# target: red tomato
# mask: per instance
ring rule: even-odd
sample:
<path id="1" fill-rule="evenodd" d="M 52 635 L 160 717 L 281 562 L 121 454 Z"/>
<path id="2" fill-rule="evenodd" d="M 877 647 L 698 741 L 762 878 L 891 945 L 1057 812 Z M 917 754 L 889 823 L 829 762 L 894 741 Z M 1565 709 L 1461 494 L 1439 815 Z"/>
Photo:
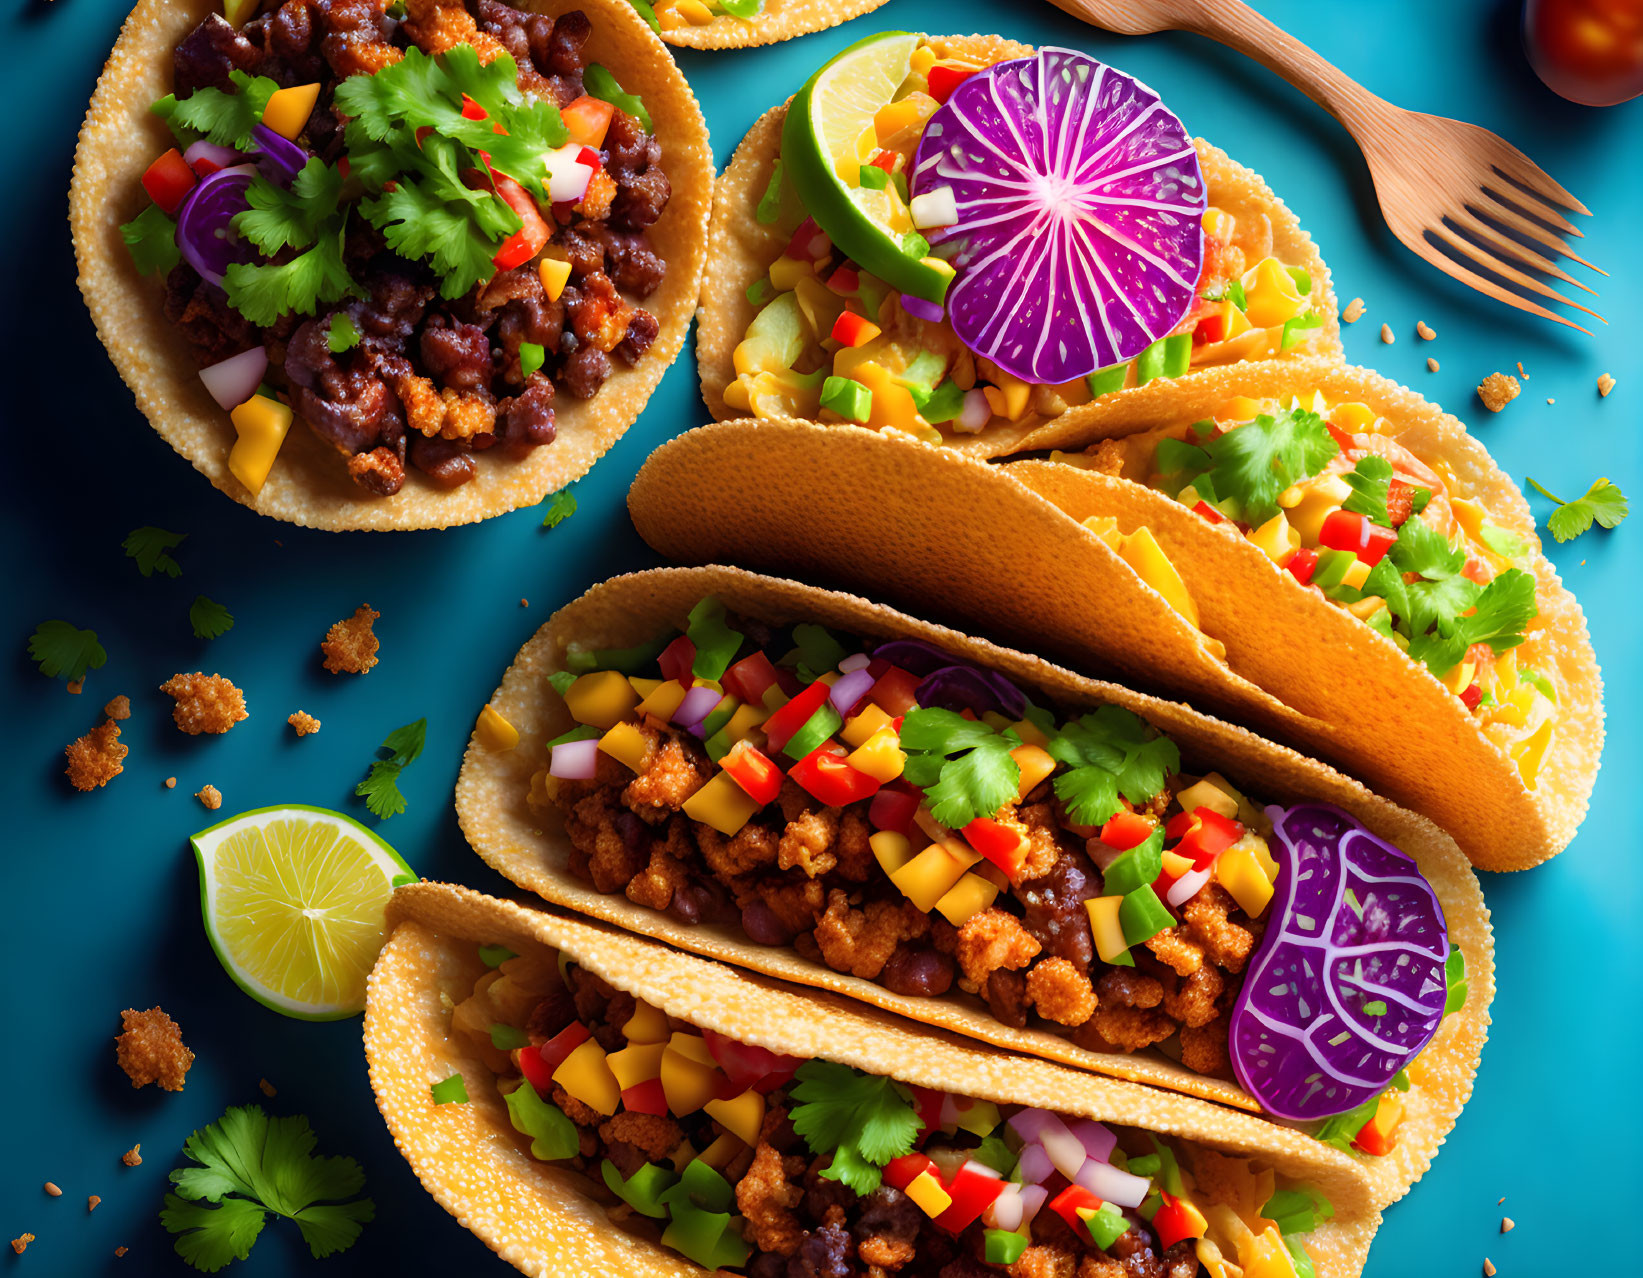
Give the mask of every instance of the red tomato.
<path id="1" fill-rule="evenodd" d="M 730 751 L 719 761 L 721 766 L 750 798 L 762 805 L 774 802 L 780 791 L 783 774 L 779 767 L 747 740 L 735 742 Z"/>
<path id="2" fill-rule="evenodd" d="M 989 818 L 981 817 L 973 820 L 965 826 L 962 832 L 965 839 L 973 849 L 1006 873 L 1013 876 L 1019 871 L 1025 859 L 1029 844 L 1018 830 Z"/>
<path id="3" fill-rule="evenodd" d="M 668 644 L 659 656 L 659 666 L 663 679 L 678 682 L 687 688 L 694 684 L 692 669 L 696 654 L 694 644 L 688 637 L 680 635 Z"/>
<path id="4" fill-rule="evenodd" d="M 817 681 L 797 692 L 787 703 L 770 715 L 763 726 L 770 748 L 781 750 L 796 732 L 827 702 L 830 694 L 830 685 Z"/>
<path id="5" fill-rule="evenodd" d="M 956 88 L 974 72 L 972 70 L 938 63 L 932 66 L 927 75 L 927 80 L 930 96 L 940 103 L 945 103 Z"/>
<path id="6" fill-rule="evenodd" d="M 1310 583 L 1318 562 L 1318 557 L 1315 551 L 1305 548 L 1296 550 L 1286 566 L 1288 570 L 1303 587 Z"/>
<path id="7" fill-rule="evenodd" d="M 1166 1249 L 1182 1239 L 1201 1237 L 1204 1230 L 1187 1210 L 1178 1198 L 1162 1191 L 1163 1203 L 1153 1218 L 1152 1225 L 1158 1234 L 1161 1247 Z"/>
<path id="8" fill-rule="evenodd" d="M 892 716 L 905 715 L 916 703 L 916 692 L 923 679 L 899 667 L 892 667 L 877 680 L 868 694 L 868 698 Z"/>
<path id="9" fill-rule="evenodd" d="M 751 1087 L 772 1088 L 791 1078 L 804 1059 L 776 1053 L 764 1048 L 741 1043 L 705 1028 L 702 1032 L 707 1049 L 724 1072 L 739 1095 Z"/>
<path id="10" fill-rule="evenodd" d="M 174 216 L 184 199 L 196 184 L 198 179 L 177 148 L 173 147 L 157 158 L 144 173 L 141 183 L 152 200 L 166 213 Z"/>
<path id="11" fill-rule="evenodd" d="M 509 270 L 521 265 L 535 257 L 549 239 L 550 229 L 529 193 L 514 180 L 505 174 L 493 172 L 492 178 L 497 195 L 519 216 L 522 222 L 521 229 L 505 240 L 492 260 L 498 270 Z"/>
<path id="12" fill-rule="evenodd" d="M 877 794 L 881 784 L 877 779 L 861 771 L 823 746 L 817 748 L 793 765 L 788 774 L 793 781 L 827 807 L 842 807 Z"/>
<path id="13" fill-rule="evenodd" d="M 1100 833 L 1100 841 L 1119 851 L 1126 851 L 1144 842 L 1151 834 L 1156 824 L 1131 811 L 1120 811 L 1107 821 Z"/>
<path id="14" fill-rule="evenodd" d="M 746 703 L 757 705 L 765 705 L 766 691 L 777 685 L 777 673 L 762 649 L 738 661 L 727 670 L 722 680 L 726 691 Z"/>
<path id="15" fill-rule="evenodd" d="M 869 822 L 875 830 L 885 830 L 906 835 L 911 829 L 922 795 L 898 782 L 880 790 L 874 797 L 869 808 Z"/>
<path id="16" fill-rule="evenodd" d="M 552 1075 L 556 1066 L 551 1066 L 543 1059 L 539 1048 L 534 1045 L 515 1050 L 514 1056 L 521 1073 L 539 1095 L 545 1098 L 550 1096 L 553 1084 Z"/>
<path id="17" fill-rule="evenodd" d="M 1531 66 L 1549 89 L 1572 101 L 1593 106 L 1613 105 L 1643 94 L 1643 4 L 1638 0 L 1527 0 L 1522 35 Z"/>
<path id="18" fill-rule="evenodd" d="M 644 1081 L 622 1091 L 621 1096 L 624 1107 L 629 1111 L 658 1116 L 666 1116 L 669 1112 L 662 1081 L 658 1078 Z"/>

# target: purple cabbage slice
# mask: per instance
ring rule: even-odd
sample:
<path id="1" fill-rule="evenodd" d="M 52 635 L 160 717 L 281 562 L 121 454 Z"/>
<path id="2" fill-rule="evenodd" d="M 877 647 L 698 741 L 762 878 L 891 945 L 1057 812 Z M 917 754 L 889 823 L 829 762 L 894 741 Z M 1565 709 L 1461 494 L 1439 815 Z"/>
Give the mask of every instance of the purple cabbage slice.
<path id="1" fill-rule="evenodd" d="M 243 164 L 213 172 L 201 180 L 189 193 L 178 210 L 176 237 L 181 256 L 207 281 L 222 288 L 228 265 L 256 260 L 256 249 L 233 231 L 232 222 L 235 215 L 249 207 L 246 193 L 258 171 L 255 165 Z"/>
<path id="2" fill-rule="evenodd" d="M 941 707 L 959 711 L 967 708 L 979 715 L 995 709 L 1012 718 L 1018 718 L 1026 712 L 1026 699 L 1010 681 L 994 673 L 972 666 L 955 664 L 933 671 L 925 677 L 916 690 L 916 699 L 920 707 Z"/>
<path id="3" fill-rule="evenodd" d="M 289 187 L 310 158 L 307 149 L 263 124 L 258 124 L 252 128 L 252 139 L 257 149 L 256 162 L 266 178 L 282 187 Z"/>
<path id="4" fill-rule="evenodd" d="M 1451 948 L 1444 915 L 1435 893 L 1412 859 L 1333 805 L 1305 804 L 1287 809 L 1271 807 L 1279 869 L 1265 934 L 1248 968 L 1230 1019 L 1230 1051 L 1238 1081 L 1270 1114 L 1307 1122 L 1343 1113 L 1379 1094 L 1432 1038 L 1442 1020 L 1447 996 L 1445 966 Z"/>
<path id="5" fill-rule="evenodd" d="M 927 123 L 914 159 L 912 194 L 951 187 L 959 214 L 956 225 L 927 232 L 931 245 L 957 272 L 946 298 L 950 323 L 966 346 L 1018 378 L 1037 384 L 1064 383 L 1129 359 L 1177 326 L 1193 301 L 1203 259 L 1202 217 L 1208 198 L 1196 151 L 1184 126 L 1146 85 L 1077 51 L 1047 46 L 1031 58 L 1001 62 L 966 78 Z"/>

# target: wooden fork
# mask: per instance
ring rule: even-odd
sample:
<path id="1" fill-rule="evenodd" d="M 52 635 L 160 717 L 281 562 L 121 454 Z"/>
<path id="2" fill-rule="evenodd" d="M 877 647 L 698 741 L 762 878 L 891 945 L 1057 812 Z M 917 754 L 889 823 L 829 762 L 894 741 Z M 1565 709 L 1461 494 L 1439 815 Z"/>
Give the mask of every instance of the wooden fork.
<path id="1" fill-rule="evenodd" d="M 1567 246 L 1561 235 L 1583 236 L 1561 213 L 1559 207 L 1590 216 L 1591 211 L 1516 148 L 1491 132 L 1464 122 L 1402 109 L 1371 93 L 1306 46 L 1238 0 L 1052 0 L 1061 9 L 1100 28 L 1130 36 L 1180 29 L 1213 39 L 1255 59 L 1290 82 L 1337 118 L 1358 144 L 1368 162 L 1383 215 L 1393 232 L 1406 246 L 1449 275 L 1497 300 L 1585 332 L 1590 330 L 1483 275 L 1483 271 L 1604 321 L 1595 311 L 1564 296 L 1522 267 L 1528 266 L 1592 293 L 1596 291 L 1567 273 L 1552 259 L 1554 253 L 1606 275 Z"/>

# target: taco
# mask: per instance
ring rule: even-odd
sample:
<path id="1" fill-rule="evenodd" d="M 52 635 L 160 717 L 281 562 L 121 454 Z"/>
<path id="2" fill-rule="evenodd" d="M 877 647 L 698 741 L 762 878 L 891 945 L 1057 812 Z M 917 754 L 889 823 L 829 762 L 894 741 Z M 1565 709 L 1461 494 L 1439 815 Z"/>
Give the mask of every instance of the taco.
<path id="1" fill-rule="evenodd" d="M 92 97 L 77 149 L 69 206 L 81 288 L 103 343 L 155 430 L 221 490 L 263 514 L 321 529 L 404 529 L 468 523 L 535 502 L 581 475 L 627 430 L 682 344 L 698 294 L 713 163 L 701 111 L 668 52 L 625 0 L 529 0 L 517 9 L 493 0 L 316 0 L 228 0 L 229 22 L 210 0 L 141 0 L 129 16 Z"/>
<path id="2" fill-rule="evenodd" d="M 712 1270 L 752 1275 L 881 1273 L 917 1278 L 1063 1273 L 1184 1278 L 1355 1278 L 1378 1222 L 1366 1184 L 1350 1159 L 1284 1128 L 1198 1101 L 1031 1060 L 984 1052 L 942 1035 L 916 1034 L 867 1008 L 790 989 L 611 930 L 440 884 L 402 888 L 388 908 L 393 932 L 370 978 L 364 1035 L 372 1088 L 397 1145 L 438 1202 L 523 1273 L 686 1277 Z"/>
<path id="3" fill-rule="evenodd" d="M 1160 378 L 1189 382 L 1217 365 L 1312 355 L 1340 356 L 1338 320 L 1327 267 L 1294 216 L 1258 176 L 1188 131 L 1148 87 L 1078 52 L 1029 46 L 990 36 L 948 37 L 889 32 L 857 43 L 822 68 L 788 104 L 768 110 L 744 139 L 717 185 L 697 342 L 703 396 L 714 419 L 788 417 L 896 428 L 982 457 L 1008 452 L 1039 425 L 1080 420 L 1089 406 Z M 1056 138 L 1050 153 L 1029 139 Z"/>
<path id="4" fill-rule="evenodd" d="M 521 652 L 482 717 L 456 786 L 462 832 L 491 867 L 547 900 L 752 970 L 840 993 L 999 1046 L 1281 1117 L 1363 1157 L 1380 1203 L 1396 1199 L 1423 1171 L 1465 1099 L 1486 1030 L 1492 986 L 1491 933 L 1475 877 L 1448 836 L 1320 765 L 1213 719 L 843 595 L 729 569 L 657 570 L 608 581 L 558 613 Z"/>
<path id="5" fill-rule="evenodd" d="M 675 46 L 699 49 L 722 49 L 769 45 L 828 28 L 881 7 L 887 0 L 657 0 L 653 7 L 645 0 L 632 1 L 668 44 Z"/>

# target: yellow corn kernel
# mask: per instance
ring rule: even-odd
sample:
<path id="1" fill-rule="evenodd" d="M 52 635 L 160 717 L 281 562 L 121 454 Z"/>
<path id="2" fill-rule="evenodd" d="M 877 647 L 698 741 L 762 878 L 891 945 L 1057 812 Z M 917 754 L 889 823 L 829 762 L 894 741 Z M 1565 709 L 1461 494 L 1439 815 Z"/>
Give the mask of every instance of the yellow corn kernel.
<path id="1" fill-rule="evenodd" d="M 794 290 L 800 279 L 814 275 L 814 267 L 811 262 L 783 255 L 770 266 L 769 276 L 773 287 L 782 292 Z"/>
<path id="2" fill-rule="evenodd" d="M 966 873 L 936 902 L 936 908 L 954 927 L 960 927 L 972 917 L 989 907 L 999 894 L 1000 886 L 973 873 Z"/>
<path id="3" fill-rule="evenodd" d="M 676 7 L 678 11 L 690 25 L 701 26 L 707 25 L 715 19 L 711 10 L 699 0 L 676 0 Z"/>
<path id="4" fill-rule="evenodd" d="M 670 719 L 682 703 L 688 691 L 684 685 L 675 680 L 669 680 L 660 684 L 638 704 L 637 711 L 642 714 L 648 714 L 665 721 Z"/>
<path id="5" fill-rule="evenodd" d="M 1236 228 L 1236 219 L 1229 213 L 1219 208 L 1211 207 L 1206 209 L 1202 221 L 1205 234 L 1223 244 L 1230 244 L 1233 240 Z"/>
<path id="6" fill-rule="evenodd" d="M 639 693 L 629 679 L 616 671 L 598 671 L 581 675 L 567 688 L 564 697 L 568 709 L 576 722 L 606 730 L 626 718 L 640 702 Z"/>
<path id="7" fill-rule="evenodd" d="M 1241 423 L 1251 421 L 1263 412 L 1264 406 L 1261 401 L 1245 396 L 1233 396 L 1212 416 L 1216 422 Z"/>
<path id="8" fill-rule="evenodd" d="M 623 1027 L 623 1034 L 630 1044 L 658 1044 L 667 1042 L 671 1036 L 666 1015 L 658 1008 L 641 1000 L 636 1000 L 635 1011 Z"/>
<path id="9" fill-rule="evenodd" d="M 904 1192 L 927 1215 L 933 1218 L 940 1216 L 951 1206 L 953 1200 L 927 1168 L 912 1180 Z"/>
<path id="10" fill-rule="evenodd" d="M 857 714 L 844 724 L 840 734 L 844 741 L 854 748 L 864 744 L 881 729 L 892 724 L 892 717 L 882 707 L 870 702 Z"/>
<path id="11" fill-rule="evenodd" d="M 761 805 L 746 794 L 727 772 L 720 771 L 683 803 L 684 814 L 692 819 L 705 823 L 727 837 L 735 835 L 759 809 Z"/>
<path id="12" fill-rule="evenodd" d="M 1554 719 L 1548 718 L 1520 744 L 1511 748 L 1510 755 L 1528 789 L 1534 789 L 1554 734 Z"/>
<path id="13" fill-rule="evenodd" d="M 1293 278 L 1285 267 L 1275 257 L 1267 257 L 1245 273 L 1242 280 L 1248 302 L 1246 314 L 1252 326 L 1262 328 L 1278 326 L 1300 313 L 1303 302 Z"/>
<path id="14" fill-rule="evenodd" d="M 1029 793 L 1054 772 L 1057 765 L 1055 761 L 1040 744 L 1026 743 L 1010 752 L 1020 771 L 1020 784 L 1018 788 L 1018 800 L 1024 800 Z"/>
<path id="15" fill-rule="evenodd" d="M 295 140 L 304 128 L 316 105 L 320 87 L 317 83 L 278 89 L 271 94 L 265 106 L 261 122 L 276 133 L 290 140 Z"/>
<path id="16" fill-rule="evenodd" d="M 1183 812 L 1193 812 L 1199 807 L 1206 807 L 1224 817 L 1231 819 L 1236 818 L 1239 801 L 1224 788 L 1215 784 L 1208 776 L 1181 790 L 1176 797 Z"/>
<path id="17" fill-rule="evenodd" d="M 892 876 L 912 859 L 913 855 L 910 842 L 906 836 L 890 830 L 878 830 L 869 837 L 870 849 L 887 876 Z"/>
<path id="18" fill-rule="evenodd" d="M 1371 572 L 1371 568 L 1365 561 L 1358 559 L 1348 566 L 1342 578 L 1342 583 L 1352 588 L 1361 590 Z"/>
<path id="19" fill-rule="evenodd" d="M 929 913 L 971 866 L 981 859 L 979 854 L 963 847 L 964 856 L 956 855 L 953 847 L 932 843 L 889 876 L 893 883 L 922 911 Z"/>
<path id="20" fill-rule="evenodd" d="M 872 397 L 868 427 L 877 431 L 889 425 L 908 430 L 920 424 L 916 405 L 907 389 L 895 380 L 882 365 L 874 361 L 867 361 L 856 367 L 853 376 L 872 392 Z"/>
<path id="21" fill-rule="evenodd" d="M 1141 579 L 1152 588 L 1196 630 L 1200 627 L 1198 610 L 1177 570 L 1147 527 L 1142 526 L 1123 537 L 1120 554 Z"/>
<path id="22" fill-rule="evenodd" d="M 1328 420 L 1339 428 L 1351 434 L 1369 433 L 1377 419 L 1377 414 L 1366 405 L 1358 402 L 1349 402 L 1336 405 L 1329 413 Z"/>
<path id="23" fill-rule="evenodd" d="M 1119 915 L 1122 898 L 1118 896 L 1103 896 L 1087 899 L 1085 904 L 1099 957 L 1105 962 L 1110 962 L 1127 951 Z"/>
<path id="24" fill-rule="evenodd" d="M 597 1042 L 590 1038 L 578 1045 L 553 1073 L 552 1077 L 568 1094 L 603 1115 L 613 1115 L 621 1103 L 620 1088 L 608 1064 L 604 1050 Z"/>
<path id="25" fill-rule="evenodd" d="M 1249 535 L 1249 541 L 1276 563 L 1282 564 L 1300 544 L 1299 536 L 1286 520 L 1285 514 L 1281 511 Z"/>
<path id="26" fill-rule="evenodd" d="M 1273 885 L 1259 865 L 1249 848 L 1240 843 L 1226 849 L 1215 861 L 1214 879 L 1237 901 L 1240 908 L 1252 918 L 1257 918 L 1263 913 L 1273 894 Z"/>
<path id="27" fill-rule="evenodd" d="M 561 295 L 570 275 L 571 267 L 569 262 L 544 255 L 539 261 L 538 270 L 539 278 L 545 292 L 550 300 L 557 300 Z"/>
<path id="28" fill-rule="evenodd" d="M 480 712 L 475 730 L 476 738 L 481 747 L 490 752 L 504 752 L 516 747 L 520 738 L 518 730 L 488 703 Z"/>
<path id="29" fill-rule="evenodd" d="M 649 744 L 636 726 L 627 722 L 618 722 L 600 738 L 598 749 L 627 766 L 636 773 L 642 770 L 649 750 Z"/>
<path id="30" fill-rule="evenodd" d="M 238 436 L 229 456 L 229 470 L 254 497 L 265 483 L 293 420 L 293 411 L 289 406 L 267 396 L 258 394 L 231 410 L 230 418 Z"/>
<path id="31" fill-rule="evenodd" d="M 751 1088 L 740 1095 L 728 1100 L 710 1100 L 703 1108 L 706 1113 L 747 1145 L 757 1145 L 765 1113 L 766 1105 L 764 1096 Z"/>
<path id="32" fill-rule="evenodd" d="M 899 736 L 893 728 L 887 727 L 881 729 L 848 756 L 846 761 L 852 766 L 883 784 L 890 782 L 901 776 L 906 760 L 905 754 L 899 747 Z"/>

